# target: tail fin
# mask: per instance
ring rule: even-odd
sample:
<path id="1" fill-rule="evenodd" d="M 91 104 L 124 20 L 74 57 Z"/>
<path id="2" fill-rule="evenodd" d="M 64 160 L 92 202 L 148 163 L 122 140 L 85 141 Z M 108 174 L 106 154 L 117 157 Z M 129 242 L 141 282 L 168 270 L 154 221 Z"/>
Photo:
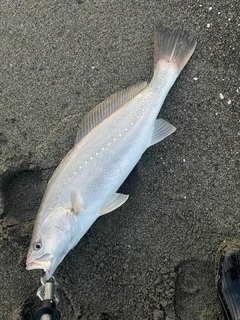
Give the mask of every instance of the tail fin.
<path id="1" fill-rule="evenodd" d="M 184 67 L 193 53 L 197 42 L 195 38 L 184 31 L 174 30 L 169 29 L 162 26 L 157 26 L 155 30 L 154 37 L 154 62 L 155 66 L 160 62 L 170 62 L 176 67 L 176 71 L 180 72 Z"/>

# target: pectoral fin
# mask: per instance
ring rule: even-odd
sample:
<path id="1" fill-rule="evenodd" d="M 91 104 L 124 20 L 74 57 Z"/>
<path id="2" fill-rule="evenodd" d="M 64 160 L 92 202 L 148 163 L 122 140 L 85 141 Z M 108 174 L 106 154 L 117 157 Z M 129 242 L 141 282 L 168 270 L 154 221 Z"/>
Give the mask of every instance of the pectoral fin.
<path id="1" fill-rule="evenodd" d="M 149 146 L 151 146 L 159 142 L 168 136 L 176 130 L 176 128 L 166 121 L 162 119 L 157 119 L 155 122 L 154 128 L 150 144 Z"/>
<path id="2" fill-rule="evenodd" d="M 71 201 L 73 210 L 76 215 L 80 210 L 80 209 L 84 207 L 83 199 L 82 198 L 79 192 L 77 191 L 72 191 L 71 194 Z"/>
<path id="3" fill-rule="evenodd" d="M 116 209 L 122 205 L 122 204 L 126 202 L 129 196 L 130 195 L 119 194 L 121 193 L 115 193 L 107 202 L 103 207 L 100 212 L 100 215 L 103 215 L 112 211 Z"/>

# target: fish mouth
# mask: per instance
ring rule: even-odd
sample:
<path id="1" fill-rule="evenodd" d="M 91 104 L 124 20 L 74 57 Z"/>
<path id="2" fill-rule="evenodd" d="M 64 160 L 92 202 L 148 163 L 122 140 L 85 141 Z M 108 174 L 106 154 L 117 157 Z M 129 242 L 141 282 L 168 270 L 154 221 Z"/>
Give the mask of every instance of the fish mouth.
<path id="1" fill-rule="evenodd" d="M 34 260 L 35 259 L 27 259 L 26 264 L 26 269 L 29 270 L 41 269 L 45 272 L 44 273 L 41 279 L 45 282 L 50 279 L 54 272 L 57 266 L 56 263 L 57 260 L 54 258 L 52 254 L 46 254 L 42 256 Z"/>
<path id="2" fill-rule="evenodd" d="M 51 269 L 52 262 L 52 258 L 51 254 L 46 254 L 37 259 L 32 261 L 30 260 L 29 262 L 27 259 L 26 264 L 26 268 L 27 270 L 42 269 L 46 272 L 47 270 Z"/>

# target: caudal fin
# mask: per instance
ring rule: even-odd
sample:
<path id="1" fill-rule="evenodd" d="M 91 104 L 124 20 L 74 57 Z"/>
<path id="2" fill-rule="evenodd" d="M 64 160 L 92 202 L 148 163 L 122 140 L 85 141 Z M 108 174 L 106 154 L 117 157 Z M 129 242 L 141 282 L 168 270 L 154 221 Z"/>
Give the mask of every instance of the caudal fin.
<path id="1" fill-rule="evenodd" d="M 176 71 L 179 72 L 182 70 L 193 53 L 197 42 L 195 38 L 186 32 L 177 30 L 172 30 L 168 28 L 162 26 L 158 26 L 155 28 L 154 39 L 154 61 L 155 67 L 159 63 L 164 62 L 164 63 L 168 62 L 172 64 L 176 67 Z"/>

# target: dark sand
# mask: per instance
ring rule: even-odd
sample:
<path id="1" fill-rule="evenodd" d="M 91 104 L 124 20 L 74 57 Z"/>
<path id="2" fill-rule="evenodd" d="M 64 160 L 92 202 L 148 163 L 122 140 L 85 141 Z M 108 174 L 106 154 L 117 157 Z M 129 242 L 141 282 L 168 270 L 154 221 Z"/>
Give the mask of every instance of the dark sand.
<path id="1" fill-rule="evenodd" d="M 177 131 L 163 142 L 149 148 L 121 188 L 122 192 L 130 194 L 129 200 L 121 208 L 99 219 L 58 268 L 55 274 L 59 281 L 61 300 L 58 308 L 62 314 L 62 319 L 115 320 L 149 319 L 158 320 L 223 320 L 215 285 L 215 253 L 220 243 L 226 238 L 238 238 L 240 221 L 239 174 L 239 97 L 239 12 L 240 8 L 238 0 L 200 1 L 114 0 L 73 1 L 24 1 L 2 0 L 0 5 L 1 23 L 0 67 L 1 73 L 1 162 L 2 194 L 0 224 L 1 249 L 0 280 L 0 320 L 30 319 L 32 314 L 41 304 L 35 296 L 41 274 L 41 270 L 25 271 L 25 260 L 34 221 L 48 179 L 66 152 L 73 146 L 79 121 L 88 111 L 111 94 L 141 80 L 150 80 L 153 70 L 153 29 L 156 24 L 186 30 L 197 37 L 198 43 L 195 53 L 181 74 L 168 96 L 161 111 L 161 116 L 177 127 Z"/>

